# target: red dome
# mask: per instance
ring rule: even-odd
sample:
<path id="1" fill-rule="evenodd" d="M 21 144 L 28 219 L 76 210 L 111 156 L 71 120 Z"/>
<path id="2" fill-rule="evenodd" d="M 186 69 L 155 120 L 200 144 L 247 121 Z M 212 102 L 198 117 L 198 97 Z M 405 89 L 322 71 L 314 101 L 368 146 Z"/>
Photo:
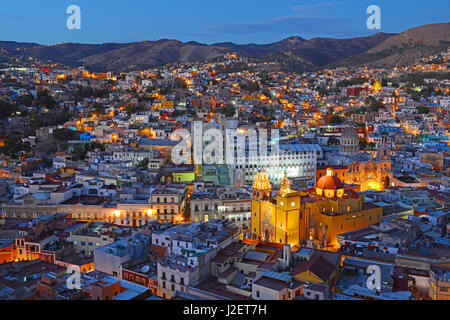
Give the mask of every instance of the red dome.
<path id="1" fill-rule="evenodd" d="M 333 170 L 329 169 L 327 171 L 327 175 L 320 178 L 317 183 L 316 186 L 317 188 L 329 190 L 343 189 L 344 187 L 343 182 L 342 184 L 341 180 L 334 176 L 332 171 Z"/>

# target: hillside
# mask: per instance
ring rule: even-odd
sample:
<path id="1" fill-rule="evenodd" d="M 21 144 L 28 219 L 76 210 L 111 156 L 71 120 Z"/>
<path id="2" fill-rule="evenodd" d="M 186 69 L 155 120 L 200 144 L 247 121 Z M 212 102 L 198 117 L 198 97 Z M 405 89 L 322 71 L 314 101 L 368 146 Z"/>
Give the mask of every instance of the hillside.
<path id="1" fill-rule="evenodd" d="M 364 64 L 378 66 L 393 66 L 411 63 L 419 58 L 431 55 L 446 50 L 450 43 L 450 23 L 440 23 L 410 29 L 398 34 L 379 33 L 371 36 L 346 39 L 316 38 L 308 40 L 295 36 L 271 44 L 247 44 L 241 45 L 228 42 L 209 45 L 196 42 L 186 42 L 164 39 L 156 41 L 146 41 L 130 43 L 81 44 L 75 43 L 64 43 L 48 46 L 32 43 L 0 42 L 0 55 L 12 55 L 23 54 L 45 60 L 51 60 L 71 66 L 84 66 L 95 71 L 110 71 L 121 72 L 154 67 L 176 62 L 189 62 L 202 61 L 219 57 L 231 52 L 235 52 L 241 55 L 254 58 L 262 58 L 278 62 L 279 68 L 292 71 L 302 72 L 331 67 L 360 65 Z"/>
<path id="2" fill-rule="evenodd" d="M 332 66 L 344 66 L 352 63 L 357 65 L 366 64 L 372 66 L 389 67 L 400 66 L 414 63 L 417 59 L 435 54 L 446 50 L 450 45 L 450 23 L 441 23 L 437 24 L 432 24 L 410 29 L 400 34 L 394 35 L 366 52 L 352 57 L 348 59 L 342 59 L 332 64 Z"/>

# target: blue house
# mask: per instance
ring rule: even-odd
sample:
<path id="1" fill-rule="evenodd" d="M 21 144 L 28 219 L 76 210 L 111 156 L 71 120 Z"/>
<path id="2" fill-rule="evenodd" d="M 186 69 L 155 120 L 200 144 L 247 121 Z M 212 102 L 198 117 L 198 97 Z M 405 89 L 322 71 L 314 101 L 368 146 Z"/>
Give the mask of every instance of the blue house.
<path id="1" fill-rule="evenodd" d="M 90 142 L 92 138 L 93 138 L 95 137 L 88 132 L 85 132 L 80 135 L 80 140 L 86 142 Z"/>

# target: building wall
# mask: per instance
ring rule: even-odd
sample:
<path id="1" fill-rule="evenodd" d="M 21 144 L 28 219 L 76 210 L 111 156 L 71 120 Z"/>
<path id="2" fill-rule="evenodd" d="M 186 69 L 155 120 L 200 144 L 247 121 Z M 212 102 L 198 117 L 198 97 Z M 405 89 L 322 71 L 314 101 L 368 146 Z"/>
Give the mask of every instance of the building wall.
<path id="1" fill-rule="evenodd" d="M 284 300 L 287 299 L 288 295 L 287 288 L 280 291 L 272 289 L 255 284 L 253 284 L 252 287 L 252 299 L 256 300 Z M 259 293 L 259 298 L 258 295 L 258 291 Z M 283 299 L 283 295 L 285 298 Z"/>
<path id="2" fill-rule="evenodd" d="M 178 269 L 171 268 L 170 266 L 164 266 L 158 263 L 158 296 L 168 299 L 172 298 L 175 291 L 187 292 L 187 286 L 199 280 L 199 269 L 182 271 Z"/>
<path id="3" fill-rule="evenodd" d="M 121 275 L 121 267 L 123 263 L 130 260 L 130 254 L 127 254 L 121 257 L 99 250 L 94 250 L 94 260 L 95 270 L 103 272 L 117 277 Z"/>
<path id="4" fill-rule="evenodd" d="M 429 297 L 434 300 L 450 300 L 450 281 L 447 277 L 446 280 L 437 277 L 435 273 L 432 271 L 430 271 L 429 292 Z"/>
<path id="5" fill-rule="evenodd" d="M 12 252 L 12 248 L 10 247 L 6 247 L 8 248 L 0 248 L 0 264 L 11 262 L 13 259 L 12 260 L 13 255 Z"/>
<path id="6" fill-rule="evenodd" d="M 95 249 L 106 245 L 111 243 L 115 240 L 106 236 L 99 236 L 79 235 L 75 234 L 70 237 L 74 246 L 74 249 L 79 253 L 84 252 L 85 256 L 86 255 L 92 254 Z"/>
<path id="7" fill-rule="evenodd" d="M 107 286 L 101 286 L 97 284 L 92 285 L 91 296 L 91 300 L 112 300 L 112 296 L 113 297 L 121 292 L 121 290 L 120 281 L 118 280 L 117 282 Z"/>

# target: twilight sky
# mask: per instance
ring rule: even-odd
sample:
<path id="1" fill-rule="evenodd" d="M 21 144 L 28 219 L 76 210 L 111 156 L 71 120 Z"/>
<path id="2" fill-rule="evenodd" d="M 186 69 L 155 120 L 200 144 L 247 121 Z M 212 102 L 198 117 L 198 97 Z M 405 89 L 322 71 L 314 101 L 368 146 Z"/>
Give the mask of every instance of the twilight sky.
<path id="1" fill-rule="evenodd" d="M 130 42 L 146 40 L 173 39 L 184 41 L 195 41 L 208 44 L 220 42 L 251 43 L 269 43 L 296 35 L 307 39 L 317 37 L 348 38 L 358 36 L 367 36 L 378 32 L 397 33 L 420 25 L 450 21 L 450 1 L 446 0 L 265 0 L 89 0 L 1 0 L 0 11 L 0 41 L 36 42 L 42 44 L 53 44 L 63 42 L 97 43 L 114 42 Z M 366 12 L 367 7 L 372 4 L 380 6 L 382 17 L 381 30 L 367 30 L 366 21 L 369 16 Z M 66 26 L 67 17 L 66 8 L 73 3 L 81 8 L 81 30 L 68 30 Z"/>

